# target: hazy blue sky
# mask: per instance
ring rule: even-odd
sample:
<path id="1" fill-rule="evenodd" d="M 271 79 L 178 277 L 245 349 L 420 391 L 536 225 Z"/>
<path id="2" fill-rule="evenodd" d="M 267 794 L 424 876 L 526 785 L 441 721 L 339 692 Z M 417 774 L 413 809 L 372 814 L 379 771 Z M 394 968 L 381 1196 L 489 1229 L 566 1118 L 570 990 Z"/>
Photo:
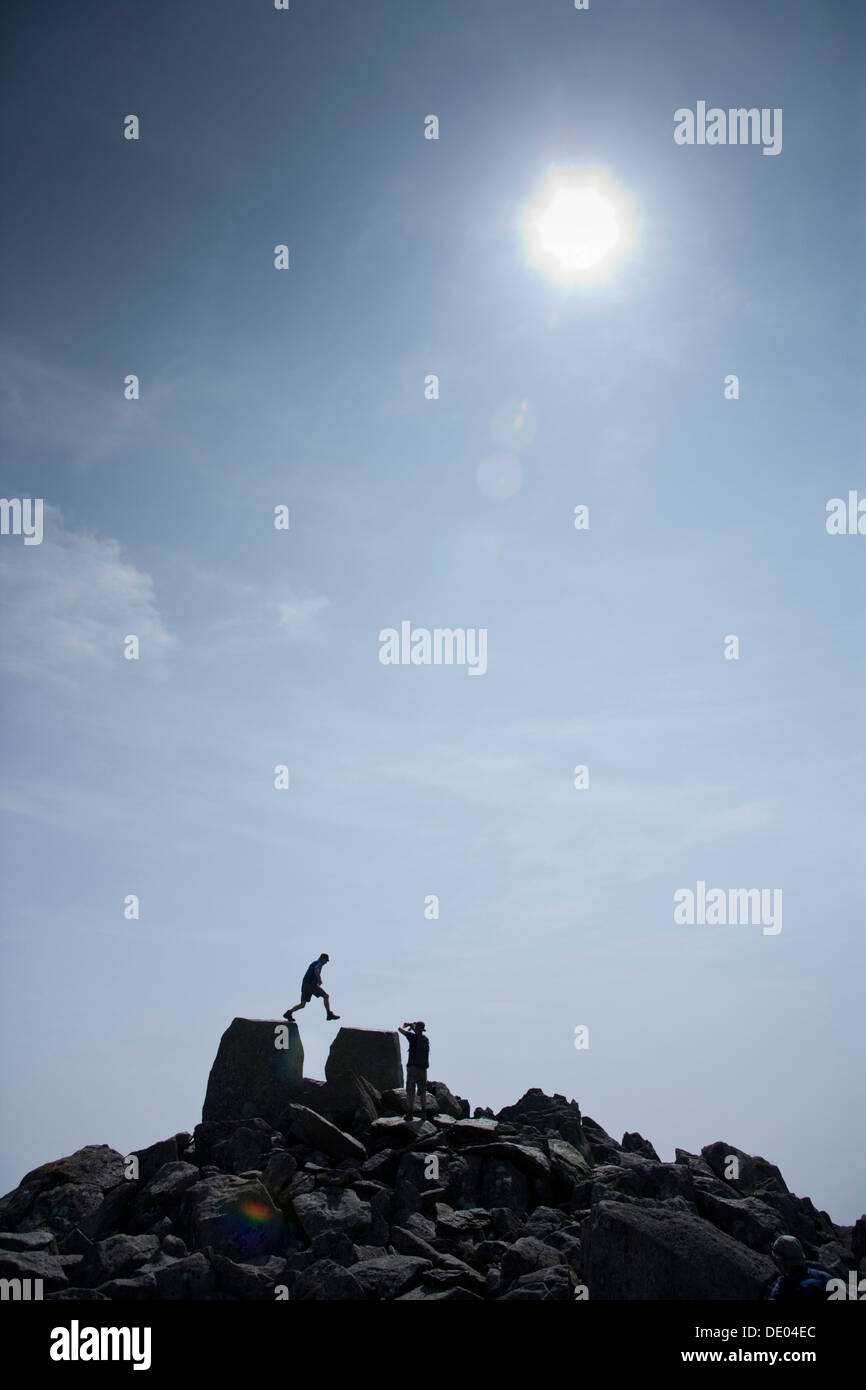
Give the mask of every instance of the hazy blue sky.
<path id="1" fill-rule="evenodd" d="M 282 14 L 267 0 L 52 2 L 8 6 L 3 66 L 4 496 L 45 498 L 44 543 L 0 536 L 3 618 L 4 1149 L 0 1187 L 85 1142 L 137 1148 L 196 1123 L 218 1038 L 234 1015 L 278 1018 L 321 949 L 334 1007 L 348 1026 L 389 1027 L 423 1016 L 431 1036 L 431 1072 L 476 1105 L 504 1106 L 532 1085 L 565 1093 L 615 1135 L 638 1128 L 666 1159 L 721 1138 L 778 1163 L 790 1187 L 848 1223 L 864 1209 L 863 537 L 826 534 L 826 501 L 866 487 L 863 463 L 861 18 L 848 0 L 596 1 L 580 13 L 566 0 L 297 0 Z M 610 281 L 564 289 L 528 262 L 520 219 L 552 165 L 600 168 L 631 206 L 637 236 Z M 783 151 L 674 144 L 674 111 L 697 104 L 783 109 Z M 379 631 L 401 624 L 488 629 L 488 670 L 380 664 Z M 672 895 L 701 879 L 711 887 L 782 888 L 783 928 L 675 925 Z M 522 486 L 500 500 L 478 486 L 479 463 L 503 448 L 520 459 Z M 299 1015 L 310 1075 L 321 1076 L 333 1031 L 318 1006 Z M 123 400 L 126 374 L 140 376 L 141 400 Z M 141 660 L 123 660 L 128 633 L 140 636 Z M 575 505 L 590 506 L 590 530 L 573 529 Z M 140 140 L 122 138 L 126 114 L 139 115 Z M 291 507 L 291 530 L 272 527 L 279 503 Z M 740 400 L 723 398 L 726 374 L 740 376 Z M 589 765 L 589 790 L 573 788 L 574 765 Z M 723 659 L 726 635 L 740 637 L 740 660 Z M 440 896 L 439 920 L 424 919 L 426 894 Z M 279 763 L 290 766 L 290 790 L 273 789 Z M 290 246 L 291 269 L 273 268 L 279 243 Z M 142 916 L 124 920 L 124 896 L 135 893 Z M 439 141 L 423 138 L 426 115 L 439 116 Z M 440 399 L 424 399 L 427 374 L 440 376 Z"/>

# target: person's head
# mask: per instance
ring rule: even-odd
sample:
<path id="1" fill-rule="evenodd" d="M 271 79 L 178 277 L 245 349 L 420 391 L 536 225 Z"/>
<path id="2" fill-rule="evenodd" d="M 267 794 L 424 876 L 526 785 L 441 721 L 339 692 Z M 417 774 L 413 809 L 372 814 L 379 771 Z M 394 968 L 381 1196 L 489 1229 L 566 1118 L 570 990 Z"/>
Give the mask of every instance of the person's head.
<path id="1" fill-rule="evenodd" d="M 422 1021 L 416 1021 L 413 1026 L 416 1032 L 423 1032 L 425 1028 L 425 1023 Z"/>
<path id="2" fill-rule="evenodd" d="M 319 959 L 322 964 L 329 962 L 329 955 L 326 953 L 321 953 Z"/>
<path id="3" fill-rule="evenodd" d="M 771 1248 L 772 1257 L 784 1275 L 790 1273 L 805 1266 L 805 1254 L 799 1240 L 791 1235 L 783 1234 L 776 1237 Z"/>

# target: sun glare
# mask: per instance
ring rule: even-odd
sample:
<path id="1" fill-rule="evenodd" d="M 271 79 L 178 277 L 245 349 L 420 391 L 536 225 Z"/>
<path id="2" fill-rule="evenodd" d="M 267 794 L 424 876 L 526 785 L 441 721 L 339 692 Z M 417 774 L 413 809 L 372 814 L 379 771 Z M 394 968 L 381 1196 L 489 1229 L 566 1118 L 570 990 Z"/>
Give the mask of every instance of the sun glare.
<path id="1" fill-rule="evenodd" d="M 608 274 L 630 241 L 630 223 L 623 199 L 611 188 L 600 187 L 601 178 L 556 172 L 550 176 L 541 192 L 527 211 L 525 228 L 529 258 L 553 278 L 562 281 L 600 279 Z"/>

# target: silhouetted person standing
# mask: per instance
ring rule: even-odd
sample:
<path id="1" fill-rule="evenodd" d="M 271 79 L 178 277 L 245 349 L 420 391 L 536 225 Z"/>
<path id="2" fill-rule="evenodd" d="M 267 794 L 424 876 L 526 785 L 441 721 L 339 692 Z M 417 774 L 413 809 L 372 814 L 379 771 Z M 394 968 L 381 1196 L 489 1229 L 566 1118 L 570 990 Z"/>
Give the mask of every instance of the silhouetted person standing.
<path id="1" fill-rule="evenodd" d="M 427 1097 L 427 1072 L 429 1060 L 429 1039 L 424 1033 L 425 1025 L 423 1021 L 405 1023 L 398 1031 L 409 1040 L 409 1049 L 406 1074 L 407 1117 L 411 1119 L 414 1111 L 414 1103 L 416 1086 L 419 1092 L 420 1110 L 422 1122 L 426 1119 Z"/>
<path id="2" fill-rule="evenodd" d="M 294 1021 L 292 1016 L 297 1011 L 304 1008 L 313 996 L 322 997 L 328 1020 L 335 1020 L 341 1017 L 331 1011 L 329 997 L 321 985 L 321 972 L 324 965 L 329 961 L 328 953 L 322 953 L 318 959 L 310 964 L 303 978 L 301 989 L 301 1002 L 286 1011 L 283 1016 L 290 1022 Z"/>

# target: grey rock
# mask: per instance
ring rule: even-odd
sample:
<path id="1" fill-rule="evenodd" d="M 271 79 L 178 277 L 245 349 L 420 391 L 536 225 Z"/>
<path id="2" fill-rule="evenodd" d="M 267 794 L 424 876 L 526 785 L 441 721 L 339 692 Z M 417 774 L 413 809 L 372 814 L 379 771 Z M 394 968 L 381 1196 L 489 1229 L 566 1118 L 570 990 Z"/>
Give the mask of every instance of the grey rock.
<path id="1" fill-rule="evenodd" d="M 516 1282 L 498 1301 L 571 1301 L 573 1294 L 573 1282 L 567 1266 L 557 1264 L 520 1277 Z"/>
<path id="2" fill-rule="evenodd" d="M 119 1234 L 107 1238 L 97 1243 L 83 1256 L 82 1278 L 77 1281 L 92 1287 L 99 1287 L 110 1281 L 132 1275 L 143 1265 L 154 1258 L 160 1249 L 159 1240 L 154 1235 L 133 1235 Z"/>
<path id="3" fill-rule="evenodd" d="M 779 1214 L 760 1200 L 753 1198 L 722 1198 L 710 1193 L 697 1191 L 697 1210 L 700 1215 L 736 1240 L 756 1250 L 766 1253 L 776 1235 L 784 1232 L 784 1228 Z"/>
<path id="4" fill-rule="evenodd" d="M 264 1267 L 236 1262 L 211 1251 L 209 1257 L 218 1289 L 233 1299 L 247 1301 L 273 1301 L 275 1284 L 280 1283 L 284 1267 L 284 1261 L 274 1260 L 275 1269 L 269 1265 Z"/>
<path id="5" fill-rule="evenodd" d="M 293 1297 L 296 1301 L 364 1301 L 368 1298 L 365 1289 L 352 1270 L 344 1269 L 330 1259 L 320 1259 L 309 1266 L 299 1274 L 294 1284 Z"/>
<path id="6" fill-rule="evenodd" d="M 752 1300 L 759 1297 L 766 1279 L 775 1271 L 772 1261 L 748 1249 L 697 1216 L 660 1208 L 648 1209 L 631 1204 L 602 1201 L 595 1207 L 582 1232 L 584 1268 L 583 1273 L 591 1299 L 625 1300 L 686 1299 Z"/>
<path id="7" fill-rule="evenodd" d="M 387 1222 L 371 1202 L 365 1201 L 350 1189 L 337 1188 L 322 1189 L 294 1198 L 294 1212 L 303 1231 L 310 1240 L 325 1232 L 345 1232 L 354 1243 L 384 1244 L 388 1234 Z"/>
<path id="8" fill-rule="evenodd" d="M 291 1104 L 288 1110 L 293 1131 L 306 1143 L 338 1161 L 348 1157 L 361 1163 L 367 1159 L 366 1149 L 357 1139 L 340 1130 L 327 1119 L 306 1107 L 298 1104 Z"/>
<path id="9" fill-rule="evenodd" d="M 150 1180 L 139 1193 L 136 1200 L 136 1209 L 145 1211 L 172 1206 L 179 1201 L 184 1192 L 200 1179 L 200 1170 L 194 1165 L 182 1160 L 176 1160 L 167 1163 L 157 1170 Z"/>
<path id="10" fill-rule="evenodd" d="M 456 1120 L 464 1118 L 464 1103 L 454 1096 L 445 1083 L 434 1081 L 428 1083 L 428 1092 L 432 1092 L 436 1100 L 437 1109 L 443 1114 Z"/>
<path id="11" fill-rule="evenodd" d="M 509 1247 L 502 1260 L 501 1270 L 504 1283 L 508 1283 L 522 1276 L 546 1267 L 565 1263 L 564 1254 L 532 1236 L 524 1236 Z"/>
<path id="12" fill-rule="evenodd" d="M 181 1157 L 176 1137 L 172 1137 L 139 1150 L 133 1150 L 132 1154 L 138 1159 L 138 1180 L 145 1185 L 163 1166 L 171 1162 L 175 1162 Z"/>
<path id="13" fill-rule="evenodd" d="M 217 1289 L 217 1281 L 215 1272 L 210 1262 L 203 1253 L 197 1252 L 181 1260 L 175 1261 L 156 1270 L 155 1277 L 159 1298 L 172 1301 L 208 1299 Z"/>
<path id="14" fill-rule="evenodd" d="M 109 1281 L 98 1290 L 99 1295 L 113 1301 L 149 1301 L 155 1299 L 160 1295 L 156 1279 L 153 1273 L 148 1271 L 134 1275 Z"/>
<path id="15" fill-rule="evenodd" d="M 637 1132 L 626 1132 L 623 1136 L 621 1147 L 625 1152 L 637 1153 L 656 1162 L 660 1162 L 659 1156 L 650 1142 L 644 1138 Z"/>
<path id="16" fill-rule="evenodd" d="M 22 1251 L 0 1251 L 0 1279 L 43 1280 L 43 1291 L 56 1291 L 62 1289 L 69 1282 L 60 1258 L 40 1250 L 26 1250 Z"/>
<path id="17" fill-rule="evenodd" d="M 201 1120 L 218 1122 L 259 1117 L 276 1125 L 303 1081 L 303 1049 L 297 1025 L 281 1020 L 255 1020 L 235 1018 L 222 1036 L 209 1076 Z M 275 1045 L 285 1039 L 289 1045 L 284 1048 Z"/>
<path id="18" fill-rule="evenodd" d="M 190 1237 L 189 1244 L 199 1250 L 209 1245 L 215 1252 L 239 1262 L 248 1262 L 251 1257 L 282 1252 L 287 1236 L 283 1215 L 274 1205 L 261 1182 L 227 1175 L 221 1175 L 200 1181 L 187 1190 L 182 1200 L 182 1208 Z"/>
<path id="19" fill-rule="evenodd" d="M 44 1251 L 48 1253 L 57 1253 L 54 1233 L 50 1230 L 33 1230 L 18 1232 L 6 1232 L 0 1233 L 0 1250 L 9 1251 Z"/>
<path id="20" fill-rule="evenodd" d="M 458 1121 L 449 1129 L 449 1141 L 452 1146 L 475 1145 L 483 1144 L 495 1139 L 499 1126 L 495 1119 L 480 1117 L 471 1119 L 462 1119 Z"/>
<path id="21" fill-rule="evenodd" d="M 262 1174 L 262 1181 L 277 1206 L 284 1206 L 290 1199 L 290 1186 L 297 1172 L 298 1164 L 294 1155 L 284 1150 L 276 1150 L 271 1152 Z"/>
<path id="22" fill-rule="evenodd" d="M 419 1280 L 422 1273 L 431 1268 L 430 1262 L 425 1259 L 398 1254 L 394 1254 L 363 1261 L 351 1267 L 350 1272 L 361 1286 L 367 1298 L 377 1301 L 385 1301 L 395 1299 Z"/>
<path id="23" fill-rule="evenodd" d="M 326 1081 L 331 1082 L 341 1077 L 361 1076 L 380 1092 L 403 1086 L 404 1079 L 398 1032 L 341 1027 L 331 1045 L 325 1068 Z"/>
<path id="24" fill-rule="evenodd" d="M 745 1195 L 753 1195 L 760 1187 L 781 1193 L 787 1193 L 788 1189 L 778 1168 L 761 1157 L 750 1156 L 735 1146 L 719 1141 L 702 1148 L 702 1155 L 715 1175 Z M 731 1155 L 738 1159 L 739 1173 L 737 1180 L 726 1178 L 726 1170 Z"/>

